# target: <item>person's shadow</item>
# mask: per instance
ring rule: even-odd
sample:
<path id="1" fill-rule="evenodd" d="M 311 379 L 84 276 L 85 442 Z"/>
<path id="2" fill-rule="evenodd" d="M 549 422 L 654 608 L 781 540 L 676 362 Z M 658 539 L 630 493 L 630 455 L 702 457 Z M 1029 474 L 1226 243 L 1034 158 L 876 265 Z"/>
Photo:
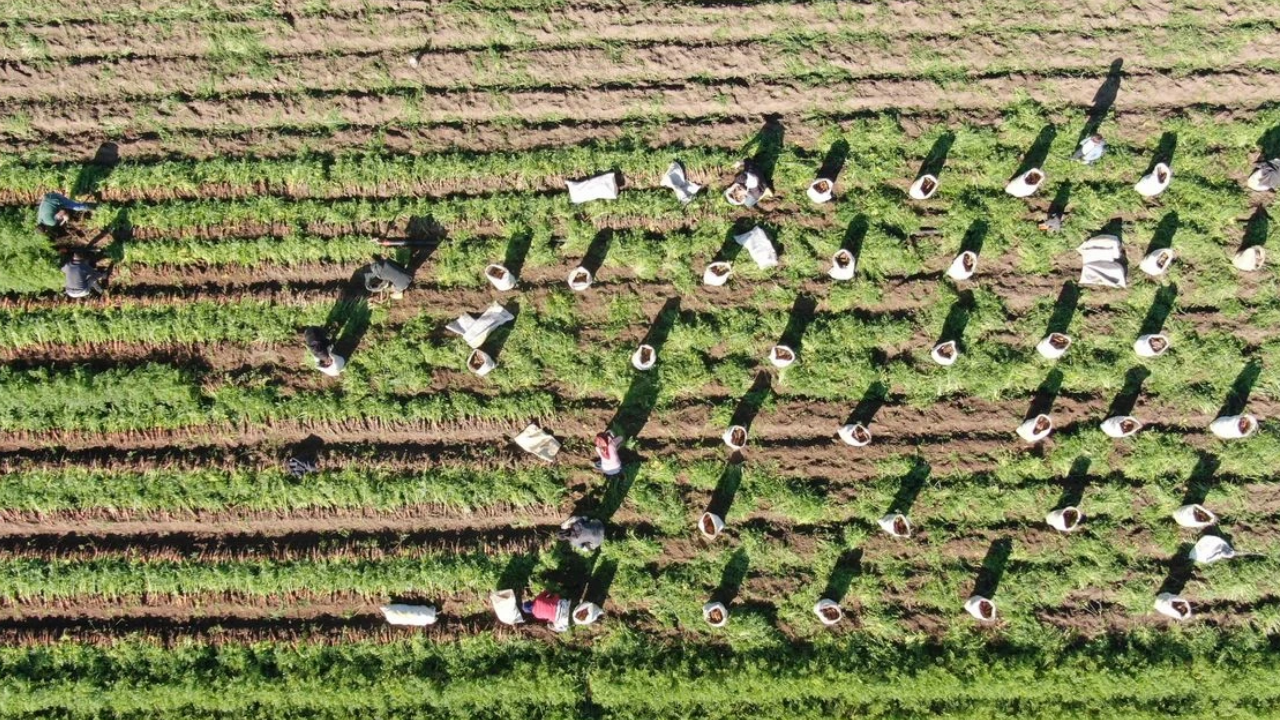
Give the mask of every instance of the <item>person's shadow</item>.
<path id="1" fill-rule="evenodd" d="M 975 582 L 973 594 L 988 598 L 994 598 L 1004 574 L 1007 568 L 1013 545 L 1012 539 L 1006 537 L 998 539 L 992 543 L 983 561 Z"/>
<path id="2" fill-rule="evenodd" d="M 752 153 L 752 161 L 758 167 L 767 186 L 772 188 L 774 172 L 783 147 L 785 128 L 781 120 L 781 116 L 776 114 L 766 115 L 764 125 L 746 145 L 743 151 Z"/>
<path id="3" fill-rule="evenodd" d="M 1016 172 L 1010 177 L 1011 181 L 1021 176 L 1032 169 L 1042 169 L 1057 132 L 1056 126 L 1052 124 L 1047 124 L 1039 132 L 1033 143 L 1024 156 Z"/>
<path id="4" fill-rule="evenodd" d="M 407 223 L 403 239 L 390 241 L 396 243 L 395 261 L 405 268 L 410 277 L 415 278 L 420 270 L 435 253 L 447 238 L 447 230 L 430 215 L 425 216 L 412 216 Z M 387 232 L 383 233 L 383 239 L 388 241 L 391 225 Z"/>
<path id="5" fill-rule="evenodd" d="M 930 151 L 922 163 L 916 177 L 928 174 L 938 177 L 944 168 L 951 148 L 956 138 L 954 131 L 947 130 L 936 139 Z"/>
<path id="6" fill-rule="evenodd" d="M 339 297 L 332 307 L 323 326 L 334 342 L 333 352 L 349 361 L 370 327 L 372 312 L 367 295 L 365 281 L 370 265 L 364 265 L 356 270 L 348 281 L 341 289 Z"/>
<path id="7" fill-rule="evenodd" d="M 660 375 L 656 366 L 648 371 L 636 371 L 619 407 L 608 425 L 621 436 L 627 438 L 637 438 L 656 406 L 661 387 Z M 661 349 L 680 316 L 680 297 L 674 297 L 667 300 L 645 337 L 642 344 L 651 346 L 661 362 Z"/>
<path id="8" fill-rule="evenodd" d="M 120 162 L 119 149 L 117 144 L 113 142 L 105 142 L 99 146 L 91 162 L 81 167 L 71 189 L 71 195 L 76 198 L 91 195 L 98 198 L 98 190 L 100 185 L 114 170 Z"/>
<path id="9" fill-rule="evenodd" d="M 843 139 L 837 139 L 830 147 L 817 173 L 817 177 L 828 179 L 834 184 L 842 171 L 849 153 L 849 143 Z"/>
<path id="10" fill-rule="evenodd" d="M 1106 78 L 1094 96 L 1092 105 L 1086 114 L 1086 122 L 1080 134 L 1072 151 L 1086 138 L 1096 133 L 1116 100 L 1120 89 L 1123 77 L 1123 59 L 1117 58 L 1111 64 Z"/>
<path id="11" fill-rule="evenodd" d="M 1270 218 L 1265 206 L 1259 206 L 1250 217 L 1246 224 L 1243 240 L 1240 249 L 1245 250 L 1255 247 L 1264 247 L 1268 239 Z"/>
<path id="12" fill-rule="evenodd" d="M 1147 254 L 1172 247 L 1173 238 L 1180 226 L 1180 219 L 1177 211 L 1171 211 L 1164 215 L 1154 231 L 1152 240 L 1146 250 Z"/>

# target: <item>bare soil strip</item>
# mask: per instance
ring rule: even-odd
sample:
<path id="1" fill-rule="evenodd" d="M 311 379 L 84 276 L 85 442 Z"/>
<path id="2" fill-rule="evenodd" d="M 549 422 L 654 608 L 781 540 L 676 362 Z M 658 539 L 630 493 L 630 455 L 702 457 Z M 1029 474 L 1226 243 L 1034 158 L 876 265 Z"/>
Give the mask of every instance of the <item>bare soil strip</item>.
<path id="1" fill-rule="evenodd" d="M 655 116 L 685 118 L 718 117 L 743 113 L 749 108 L 751 117 L 774 113 L 850 113 L 894 108 L 909 112 L 942 108 L 994 111 L 1024 97 L 1052 106 L 1090 106 L 1101 82 L 1097 77 L 1051 77 L 1029 74 L 974 79 L 945 86 L 929 80 L 864 80 L 822 90 L 787 81 L 658 85 L 645 87 L 561 88 L 511 92 L 498 96 L 477 90 L 424 96 L 421 100 L 384 95 L 348 94 L 329 96 L 271 96 L 218 100 L 163 101 L 163 108 L 152 103 L 104 102 L 89 113 L 77 106 L 27 106 L 31 132 L 44 136 L 98 132 L 106 123 L 129 133 L 148 130 L 213 131 L 254 125 L 261 127 L 332 127 L 336 121 L 355 127 L 376 127 L 408 121 L 431 123 L 490 122 L 499 119 L 532 122 L 571 118 L 577 121 L 612 122 Z M 1280 101 L 1280 85 L 1269 72 L 1207 72 L 1187 77 L 1136 74 L 1126 80 L 1125 105 L 1130 108 L 1256 107 Z"/>
<path id="2" fill-rule="evenodd" d="M 1030 69 L 1042 74 L 1098 70 L 1100 57 L 1125 57 L 1125 72 L 1146 72 L 1194 63 L 1219 71 L 1241 69 L 1280 59 L 1280 36 L 1271 33 L 1248 37 L 1226 50 L 1185 55 L 1185 30 L 1145 29 L 1098 35 L 1092 32 L 1059 32 L 995 37 L 985 34 L 912 37 L 890 45 L 834 39 L 815 42 L 816 51 L 808 60 L 783 51 L 776 42 L 721 37 L 705 44 L 666 41 L 624 49 L 594 47 L 512 50 L 495 62 L 491 50 L 434 50 L 417 55 L 381 51 L 373 54 L 301 56 L 275 63 L 275 75 L 237 74 L 209 78 L 200 61 L 187 58 L 126 57 L 57 66 L 42 64 L 0 66 L 0 101 L 11 105 L 56 99 L 59 104 L 183 95 L 286 93 L 304 91 L 337 92 L 395 87 L 441 90 L 476 88 L 594 87 L 632 83 L 658 84 L 685 81 L 695 69 L 698 77 L 724 81 L 742 78 L 784 78 L 805 71 L 828 73 L 839 70 L 854 77 L 912 77 L 935 68 L 979 76 Z M 1231 27 L 1205 27 L 1205 35 L 1231 34 Z"/>
<path id="3" fill-rule="evenodd" d="M 468 13 L 409 7 L 370 15 L 327 17 L 294 17 L 290 20 L 251 20 L 237 24 L 239 33 L 256 39 L 262 50 L 273 55 L 295 55 L 325 51 L 336 54 L 385 51 L 414 53 L 428 49 L 489 46 L 494 43 L 564 46 L 604 42 L 665 42 L 680 37 L 686 44 L 789 34 L 800 28 L 816 33 L 839 33 L 851 27 L 877 28 L 890 35 L 990 32 L 1045 31 L 1067 28 L 1089 29 L 1092 33 L 1148 26 L 1256 22 L 1280 19 L 1280 8 L 1267 4 L 1243 2 L 1193 8 L 1164 0 L 1141 0 L 1119 7 L 1104 0 L 1089 0 L 1067 6 L 1045 5 L 1032 14 L 1014 6 L 995 8 L 978 0 L 962 0 L 941 8 L 926 2 L 890 2 L 871 4 L 653 4 L 640 13 L 625 4 L 566 6 L 550 12 L 522 11 Z M 204 56 L 218 51 L 218 42 L 202 24 L 177 22 L 168 24 L 72 24 L 23 27 L 28 42 L 0 51 L 0 60 L 75 59 L 108 56 Z"/>

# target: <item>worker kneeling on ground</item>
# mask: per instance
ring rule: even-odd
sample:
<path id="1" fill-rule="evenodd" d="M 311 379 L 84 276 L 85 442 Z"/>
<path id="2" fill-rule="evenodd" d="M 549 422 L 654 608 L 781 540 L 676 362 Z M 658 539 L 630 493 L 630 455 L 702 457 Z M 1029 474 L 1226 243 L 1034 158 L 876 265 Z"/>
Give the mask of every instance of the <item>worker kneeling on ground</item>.
<path id="1" fill-rule="evenodd" d="M 106 273 L 96 268 L 96 259 L 90 251 L 74 251 L 61 269 L 65 277 L 65 292 L 68 297 L 75 298 L 84 298 L 94 294 L 100 295 L 105 292 L 100 282 L 106 277 Z"/>
<path id="2" fill-rule="evenodd" d="M 407 269 L 393 261 L 379 257 L 374 260 L 365 276 L 365 288 L 372 293 L 380 293 L 390 291 L 391 299 L 401 299 L 405 291 L 412 282 L 412 278 Z"/>
<path id="3" fill-rule="evenodd" d="M 37 228 L 50 237 L 58 237 L 66 233 L 66 226 L 74 214 L 86 213 L 93 209 L 94 205 L 87 203 L 78 202 L 59 193 L 50 192 L 43 197 L 37 211 Z"/>
<path id="4" fill-rule="evenodd" d="M 323 328 L 313 326 L 305 328 L 303 334 L 305 343 L 315 362 L 317 369 L 323 373 L 332 377 L 337 377 L 342 371 L 346 363 L 346 359 L 332 352 L 333 345 Z"/>

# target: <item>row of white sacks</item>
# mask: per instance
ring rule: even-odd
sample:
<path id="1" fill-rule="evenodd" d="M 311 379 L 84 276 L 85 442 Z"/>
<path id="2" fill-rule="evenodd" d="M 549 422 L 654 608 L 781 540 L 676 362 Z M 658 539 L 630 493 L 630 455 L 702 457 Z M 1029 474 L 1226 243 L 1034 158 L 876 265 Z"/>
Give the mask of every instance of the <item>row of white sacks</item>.
<path id="1" fill-rule="evenodd" d="M 601 200 L 615 200 L 618 196 L 617 174 L 609 172 L 579 181 L 565 181 L 571 203 L 578 204 Z M 704 186 L 689 180 L 683 165 L 677 160 L 670 164 L 660 183 L 674 192 L 681 203 L 688 203 Z M 1149 198 L 1158 196 L 1168 188 L 1172 180 L 1172 170 L 1166 163 L 1158 163 L 1134 185 L 1134 190 L 1142 196 Z M 1006 185 L 1005 190 L 1011 196 L 1022 198 L 1033 196 L 1044 184 L 1048 176 L 1041 168 L 1032 168 L 1014 178 Z M 928 200 L 935 194 L 940 186 L 940 179 L 935 175 L 926 173 L 917 177 L 908 190 L 908 196 L 915 200 Z M 806 189 L 806 196 L 816 204 L 827 203 L 835 197 L 836 183 L 834 178 L 818 177 Z M 742 201 L 731 196 L 731 185 L 724 195 L 731 204 L 742 205 Z M 764 181 L 748 172 L 748 182 L 760 183 Z M 1249 188 L 1262 189 L 1251 179 Z"/>

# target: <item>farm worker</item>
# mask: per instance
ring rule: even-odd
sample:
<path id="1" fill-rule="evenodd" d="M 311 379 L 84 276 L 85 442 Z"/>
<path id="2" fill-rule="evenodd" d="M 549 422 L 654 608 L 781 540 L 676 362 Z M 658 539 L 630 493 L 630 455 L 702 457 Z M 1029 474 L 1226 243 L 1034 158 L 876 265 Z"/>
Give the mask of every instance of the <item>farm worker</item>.
<path id="1" fill-rule="evenodd" d="M 104 290 L 99 282 L 106 276 L 95 267 L 95 263 L 86 253 L 78 251 L 72 254 L 71 258 L 61 269 L 65 277 L 65 292 L 68 297 L 75 298 L 83 298 L 93 294 L 102 294 Z"/>
<path id="2" fill-rule="evenodd" d="M 1073 156 L 1073 159 L 1079 160 L 1087 165 L 1095 162 L 1102 157 L 1105 151 L 1106 144 L 1102 136 L 1098 134 L 1094 134 L 1084 139 Z"/>
<path id="3" fill-rule="evenodd" d="M 370 269 L 365 279 L 365 287 L 371 292 L 381 292 L 391 289 L 391 299 L 400 299 L 412 281 L 412 277 L 404 267 L 392 261 L 382 258 L 376 258 L 370 266 Z"/>
<path id="4" fill-rule="evenodd" d="M 313 327 L 304 328 L 304 340 L 320 371 L 328 375 L 337 377 L 345 365 L 346 359 L 332 353 L 333 346 L 323 328 Z"/>
<path id="5" fill-rule="evenodd" d="M 576 550 L 589 552 L 600 548 L 605 538 L 604 524 L 599 520 L 576 516 L 572 516 L 562 525 L 558 535 L 560 539 L 566 541 Z"/>
<path id="6" fill-rule="evenodd" d="M 595 447 L 598 457 L 595 465 L 605 476 L 614 476 L 623 470 L 619 450 L 624 438 L 614 435 L 610 430 L 598 434 L 594 441 Z"/>
<path id="7" fill-rule="evenodd" d="M 1064 218 L 1064 213 L 1060 212 L 1050 212 L 1045 219 L 1039 223 L 1038 228 L 1043 231 L 1055 233 L 1061 230 L 1062 225 Z"/>
<path id="8" fill-rule="evenodd" d="M 72 213 L 86 212 L 94 208 L 92 204 L 77 202 L 59 193 L 50 192 L 43 197 L 37 211 L 37 227 L 47 234 L 53 235 L 66 225 Z"/>
<path id="9" fill-rule="evenodd" d="M 531 615 L 537 620 L 549 623 L 554 631 L 561 632 L 568 628 L 569 610 L 569 601 L 561 599 L 560 596 L 544 590 L 531 601 L 526 601 L 522 607 L 525 613 Z"/>
<path id="10" fill-rule="evenodd" d="M 732 205 L 738 206 L 753 207 L 762 199 L 770 197 L 773 193 L 767 186 L 756 164 L 750 160 L 743 160 L 742 169 L 735 178 L 734 182 L 725 192 L 725 198 Z"/>
<path id="11" fill-rule="evenodd" d="M 1254 167 L 1254 171 L 1248 179 L 1248 186 L 1252 189 L 1258 191 L 1266 191 L 1275 189 L 1280 186 L 1280 158 L 1258 162 Z"/>

